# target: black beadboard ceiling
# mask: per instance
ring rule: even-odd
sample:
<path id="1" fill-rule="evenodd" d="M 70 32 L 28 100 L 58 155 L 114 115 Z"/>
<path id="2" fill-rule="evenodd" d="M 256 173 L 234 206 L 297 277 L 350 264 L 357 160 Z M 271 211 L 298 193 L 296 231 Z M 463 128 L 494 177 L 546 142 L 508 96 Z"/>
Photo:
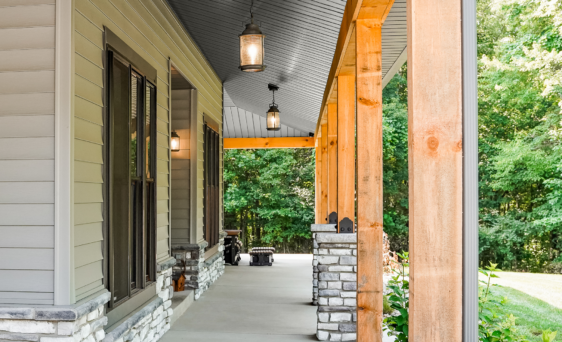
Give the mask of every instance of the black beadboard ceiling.
<path id="1" fill-rule="evenodd" d="M 266 71 L 257 73 L 247 73 L 239 70 L 239 43 L 238 36 L 250 21 L 250 8 L 251 0 L 167 0 L 170 5 L 211 64 L 223 82 L 225 90 L 237 107 L 264 117 L 271 101 L 271 94 L 267 87 L 268 82 L 276 84 L 281 88 L 275 95 L 281 114 L 282 124 L 303 131 L 314 132 L 325 88 L 335 49 L 346 2 L 341 0 L 254 0 L 254 19 L 265 35 L 265 57 Z M 397 0 L 383 28 L 383 71 L 388 71 L 404 49 L 406 40 L 406 25 L 405 0 Z M 393 48 L 388 48 L 388 55 L 384 53 L 386 25 L 393 28 L 391 34 L 386 34 Z"/>

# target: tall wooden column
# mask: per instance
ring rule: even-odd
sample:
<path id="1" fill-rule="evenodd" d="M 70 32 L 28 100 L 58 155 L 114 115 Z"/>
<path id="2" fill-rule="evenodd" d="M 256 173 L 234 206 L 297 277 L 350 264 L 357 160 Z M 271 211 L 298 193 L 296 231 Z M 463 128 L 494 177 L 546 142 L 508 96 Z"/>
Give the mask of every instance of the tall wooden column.
<path id="1" fill-rule="evenodd" d="M 355 223 L 355 77 L 352 75 L 339 75 L 338 79 L 338 124 L 337 128 L 338 142 L 338 220 L 340 223 L 345 217 Z"/>
<path id="2" fill-rule="evenodd" d="M 315 224 L 321 224 L 321 175 L 322 175 L 321 171 L 322 155 L 321 138 L 317 138 L 315 144 L 316 142 L 315 153 Z"/>
<path id="3" fill-rule="evenodd" d="M 320 223 L 324 224 L 328 223 L 327 216 L 328 218 L 328 147 L 327 149 L 328 141 L 328 131 L 327 124 L 323 124 L 321 127 L 321 137 L 320 137 L 322 145 L 321 150 L 321 158 L 322 162 L 321 167 L 321 193 L 320 204 L 321 210 Z"/>
<path id="4" fill-rule="evenodd" d="M 408 79 L 409 145 L 410 257 L 410 315 L 409 340 L 413 342 L 460 342 L 462 338 L 462 293 L 463 261 L 462 256 L 463 212 L 462 207 L 463 185 L 462 181 L 463 149 L 462 123 L 463 103 L 461 8 L 462 0 L 409 0 L 407 8 L 408 18 Z"/>
<path id="5" fill-rule="evenodd" d="M 357 234 L 358 244 L 357 299 L 357 325 L 358 341 L 364 342 L 371 341 L 381 342 L 382 338 L 383 280 L 382 260 L 383 220 L 383 204 L 382 129 L 382 56 L 381 35 L 382 21 L 378 19 L 357 19 L 356 24 L 356 70 L 357 84 L 356 88 L 357 108 L 357 210 L 358 230 Z"/>
<path id="6" fill-rule="evenodd" d="M 328 217 L 333 213 L 337 213 L 338 207 L 338 105 L 335 103 L 332 104 L 328 104 L 328 167 Z"/>

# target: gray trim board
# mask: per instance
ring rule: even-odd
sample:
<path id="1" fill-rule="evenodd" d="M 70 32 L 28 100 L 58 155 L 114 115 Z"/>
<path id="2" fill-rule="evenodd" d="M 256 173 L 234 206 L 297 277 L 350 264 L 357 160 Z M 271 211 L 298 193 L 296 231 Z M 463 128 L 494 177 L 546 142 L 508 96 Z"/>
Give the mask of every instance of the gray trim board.
<path id="1" fill-rule="evenodd" d="M 479 218 L 478 173 L 478 111 L 477 88 L 477 50 L 476 27 L 476 0 L 462 0 L 462 12 L 463 86 L 463 341 L 470 342 L 478 340 L 478 268 L 479 264 L 478 245 Z"/>

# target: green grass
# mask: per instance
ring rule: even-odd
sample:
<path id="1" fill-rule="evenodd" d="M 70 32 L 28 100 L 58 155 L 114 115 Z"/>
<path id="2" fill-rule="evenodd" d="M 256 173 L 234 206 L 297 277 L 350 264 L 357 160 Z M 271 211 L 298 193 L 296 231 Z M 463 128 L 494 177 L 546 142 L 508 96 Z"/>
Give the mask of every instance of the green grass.
<path id="1" fill-rule="evenodd" d="M 555 341 L 562 341 L 562 309 L 557 308 L 539 299 L 537 299 L 525 293 L 509 287 L 493 287 L 492 292 L 493 296 L 508 297 L 508 303 L 503 306 L 502 310 L 506 313 L 511 313 L 517 318 L 516 323 L 518 333 L 523 334 L 530 341 L 542 341 L 541 336 L 543 330 L 549 329 L 552 331 L 558 331 Z"/>

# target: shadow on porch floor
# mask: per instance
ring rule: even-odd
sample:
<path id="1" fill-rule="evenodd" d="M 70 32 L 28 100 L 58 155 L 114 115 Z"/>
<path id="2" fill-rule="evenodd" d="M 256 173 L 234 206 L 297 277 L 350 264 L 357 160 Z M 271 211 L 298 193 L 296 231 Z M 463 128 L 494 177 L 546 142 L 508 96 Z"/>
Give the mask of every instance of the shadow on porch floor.
<path id="1" fill-rule="evenodd" d="M 249 267 L 249 256 L 244 254 L 239 266 L 227 266 L 225 274 L 180 317 L 160 341 L 165 342 L 174 342 L 187 341 L 194 342 L 243 341 L 247 342 L 268 341 L 274 342 L 293 341 L 316 341 L 316 307 L 311 305 L 312 291 L 312 255 L 275 254 L 273 266 Z"/>

